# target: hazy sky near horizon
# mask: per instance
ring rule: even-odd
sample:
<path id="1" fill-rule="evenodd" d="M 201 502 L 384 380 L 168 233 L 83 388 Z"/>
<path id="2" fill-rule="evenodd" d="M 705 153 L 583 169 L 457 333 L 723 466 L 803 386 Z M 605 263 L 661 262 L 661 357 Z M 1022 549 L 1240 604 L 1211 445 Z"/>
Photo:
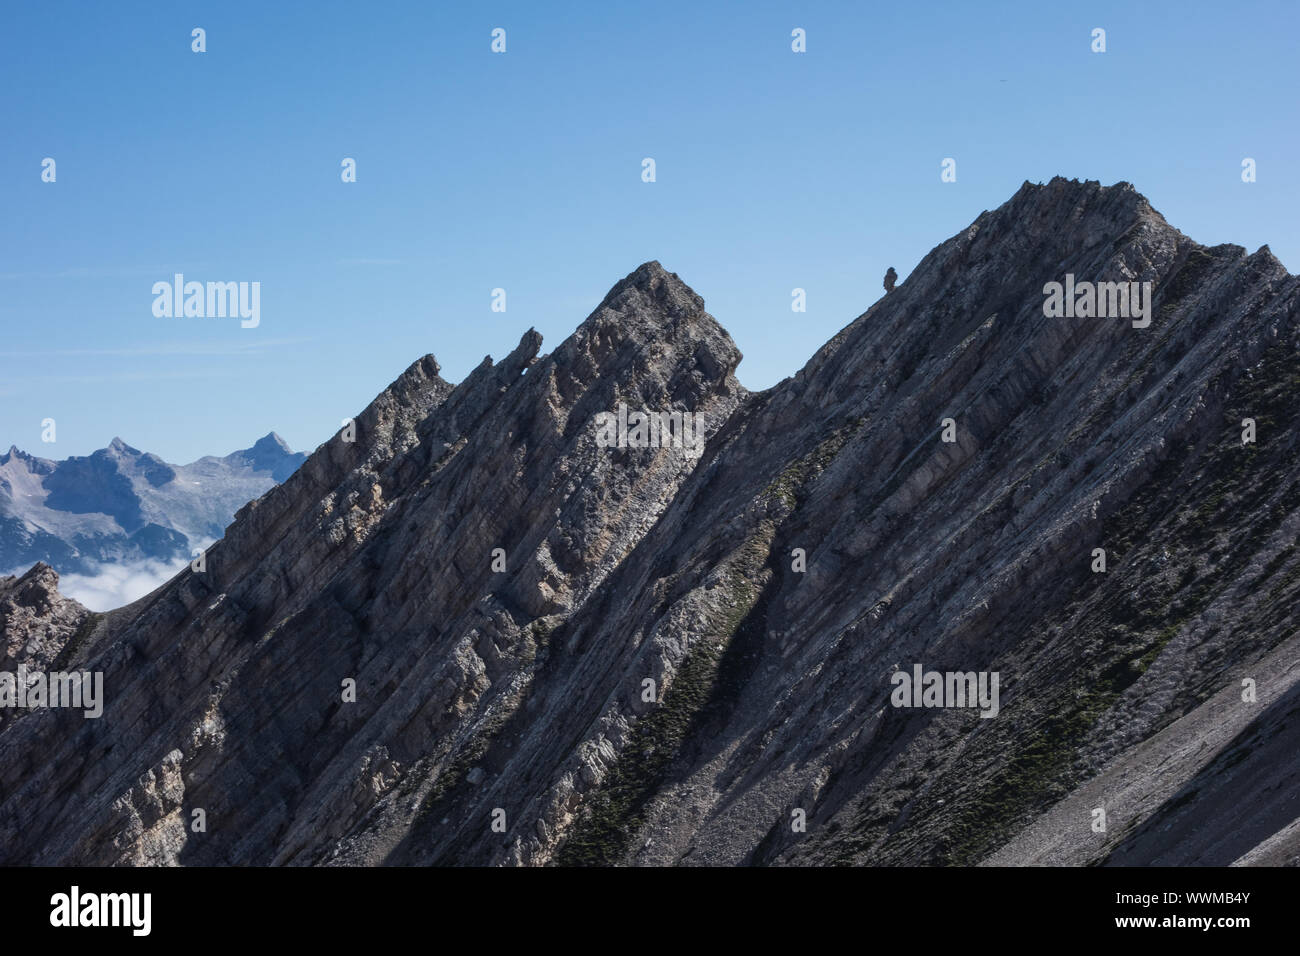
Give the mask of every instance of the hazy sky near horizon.
<path id="1" fill-rule="evenodd" d="M 1298 9 L 1294 2 L 1188 3 L 844 3 L 464 4 L 8 4 L 0 18 L 0 220 L 0 451 L 12 444 L 49 459 L 86 454 L 117 437 L 176 463 L 230 452 L 275 429 L 296 449 L 312 450 L 423 353 L 435 353 L 448 380 L 459 381 L 488 354 L 501 358 L 534 326 L 550 351 L 639 263 L 656 258 L 694 287 L 746 356 L 737 373 L 747 388 L 764 388 L 795 372 L 818 347 L 878 298 L 888 265 L 905 277 L 929 250 L 1011 196 L 1022 183 L 1062 176 L 1133 183 L 1173 225 L 1203 244 L 1268 245 L 1293 273 L 1300 268 Z M 190 280 L 260 282 L 260 325 L 242 329 L 238 318 L 156 318 L 152 285 L 178 273 Z M 791 312 L 792 288 L 806 289 L 807 313 Z M 356 159 L 357 182 L 340 182 L 343 158 Z M 941 161 L 956 159 L 957 182 L 941 183 Z M 792 29 L 806 30 L 807 53 L 791 52 Z M 206 30 L 206 53 L 191 52 L 193 27 Z M 1257 161 L 1257 182 L 1241 182 L 1244 157 Z M 57 442 L 41 443 L 44 418 L 56 419 Z M 506 53 L 490 51 L 495 27 L 506 29 Z M 492 289 L 506 289 L 506 312 L 491 311 Z M 41 182 L 43 158 L 56 160 L 56 182 Z M 656 182 L 642 182 L 642 158 L 656 160 Z M 1095 27 L 1106 29 L 1106 53 L 1091 52 Z"/>

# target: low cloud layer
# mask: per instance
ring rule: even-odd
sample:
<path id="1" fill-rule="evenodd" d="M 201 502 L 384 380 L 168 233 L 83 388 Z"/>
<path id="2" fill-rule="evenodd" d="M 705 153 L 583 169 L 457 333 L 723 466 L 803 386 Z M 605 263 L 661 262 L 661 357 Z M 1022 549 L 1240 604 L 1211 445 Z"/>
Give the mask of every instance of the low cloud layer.
<path id="1" fill-rule="evenodd" d="M 91 610 L 99 612 L 111 610 L 128 604 L 146 595 L 171 578 L 189 562 L 183 559 L 170 563 L 154 560 L 99 565 L 93 574 L 60 574 L 59 591 L 66 596 L 73 598 Z"/>
<path id="2" fill-rule="evenodd" d="M 92 611 L 103 612 L 122 607 L 146 595 L 169 580 L 188 565 L 190 559 L 178 558 L 171 561 L 148 559 L 97 564 L 91 573 L 59 572 L 58 590 L 63 595 L 74 599 Z M 0 577 L 10 575 L 21 576 L 29 570 L 30 565 L 1 572 Z M 215 539 L 205 539 L 200 544 L 200 550 L 206 550 Z"/>

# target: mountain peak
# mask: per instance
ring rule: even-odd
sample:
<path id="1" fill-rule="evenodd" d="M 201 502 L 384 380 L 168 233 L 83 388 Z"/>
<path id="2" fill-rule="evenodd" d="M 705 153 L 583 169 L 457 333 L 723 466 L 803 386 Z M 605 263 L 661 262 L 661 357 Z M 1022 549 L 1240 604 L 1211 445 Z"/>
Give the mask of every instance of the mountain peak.
<path id="1" fill-rule="evenodd" d="M 271 431 L 256 442 L 252 447 L 253 452 L 276 450 L 277 449 L 286 454 L 292 454 L 292 449 L 276 431 Z"/>
<path id="2" fill-rule="evenodd" d="M 658 260 L 651 260 L 644 263 L 611 288 L 596 311 L 607 308 L 623 312 L 633 299 L 639 299 L 643 305 L 648 304 L 674 318 L 705 311 L 704 300 L 696 293 L 675 273 L 667 271 Z"/>
<path id="3" fill-rule="evenodd" d="M 44 474 L 53 468 L 53 463 L 23 450 L 12 444 L 7 452 L 0 455 L 0 465 L 5 465 L 16 459 L 25 464 L 29 471 Z"/>
<path id="4" fill-rule="evenodd" d="M 676 274 L 668 272 L 658 260 L 649 260 L 637 267 L 627 278 L 638 284 L 649 283 L 658 278 L 671 276 L 676 278 Z"/>
<path id="5" fill-rule="evenodd" d="M 306 454 L 293 452 L 290 447 L 276 432 L 272 431 L 256 441 L 252 447 L 244 451 L 234 453 L 242 456 L 250 462 L 254 470 L 269 472 L 277 483 L 284 481 L 306 458 Z"/>
<path id="6" fill-rule="evenodd" d="M 1071 209 L 1077 215 L 1102 216 L 1116 224 L 1133 222 L 1138 219 L 1153 219 L 1163 223 L 1164 219 L 1150 204 L 1146 197 L 1130 182 L 1120 181 L 1106 187 L 1097 180 L 1081 180 L 1055 176 L 1045 184 L 1036 184 L 1026 181 L 1005 206 L 1013 208 L 1017 215 L 1024 215 L 1028 208 L 1037 211 Z"/>

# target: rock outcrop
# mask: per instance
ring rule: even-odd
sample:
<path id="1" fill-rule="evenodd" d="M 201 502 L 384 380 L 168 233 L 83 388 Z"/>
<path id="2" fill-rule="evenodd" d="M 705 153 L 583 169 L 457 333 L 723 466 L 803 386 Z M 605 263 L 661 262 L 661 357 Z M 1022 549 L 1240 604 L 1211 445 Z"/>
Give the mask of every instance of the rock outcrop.
<path id="1" fill-rule="evenodd" d="M 149 596 L 84 628 L 73 608 L 41 618 L 0 611 L 7 647 L 48 640 L 67 666 L 103 672 L 107 701 L 102 719 L 33 711 L 0 726 L 0 864 L 863 864 L 1295 862 L 1300 858 L 1293 710 L 1297 703 L 1300 497 L 1300 285 L 1266 249 L 1200 246 L 1168 225 L 1131 186 L 1057 181 L 1031 185 L 931 252 L 907 279 L 827 343 L 795 377 L 751 395 L 733 377 L 741 353 L 691 289 L 654 261 L 637 269 L 549 356 L 532 330 L 508 356 L 448 385 L 431 355 L 415 363 L 355 420 L 282 483 L 242 509 L 197 574 L 187 570 Z M 1071 275 L 1090 282 L 1153 282 L 1152 322 L 1045 316 L 1043 286 Z M 892 674 L 919 666 L 941 672 L 997 672 L 1001 699 L 991 720 L 969 707 L 894 707 Z M 597 422 L 620 407 L 702 416 L 705 447 L 602 447 Z M 22 590 L 7 578 L 0 602 Z"/>

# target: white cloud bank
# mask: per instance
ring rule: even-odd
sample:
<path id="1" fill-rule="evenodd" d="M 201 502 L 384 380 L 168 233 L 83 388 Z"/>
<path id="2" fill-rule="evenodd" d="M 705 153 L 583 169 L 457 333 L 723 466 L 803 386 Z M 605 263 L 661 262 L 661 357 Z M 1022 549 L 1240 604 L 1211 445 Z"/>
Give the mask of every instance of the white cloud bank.
<path id="1" fill-rule="evenodd" d="M 59 573 L 58 590 L 62 595 L 73 598 L 91 611 L 104 612 L 127 605 L 148 594 L 169 580 L 189 564 L 189 559 L 179 558 L 172 561 L 149 559 L 96 564 L 92 573 Z M 29 565 L 0 573 L 0 578 L 9 575 L 21 576 L 29 570 Z M 201 541 L 201 549 L 206 550 L 215 540 L 209 538 Z"/>
<path id="2" fill-rule="evenodd" d="M 126 605 L 146 595 L 167 581 L 189 563 L 184 559 L 170 563 L 154 560 L 99 565 L 93 574 L 60 574 L 59 592 L 76 600 L 92 611 L 103 612 Z"/>

